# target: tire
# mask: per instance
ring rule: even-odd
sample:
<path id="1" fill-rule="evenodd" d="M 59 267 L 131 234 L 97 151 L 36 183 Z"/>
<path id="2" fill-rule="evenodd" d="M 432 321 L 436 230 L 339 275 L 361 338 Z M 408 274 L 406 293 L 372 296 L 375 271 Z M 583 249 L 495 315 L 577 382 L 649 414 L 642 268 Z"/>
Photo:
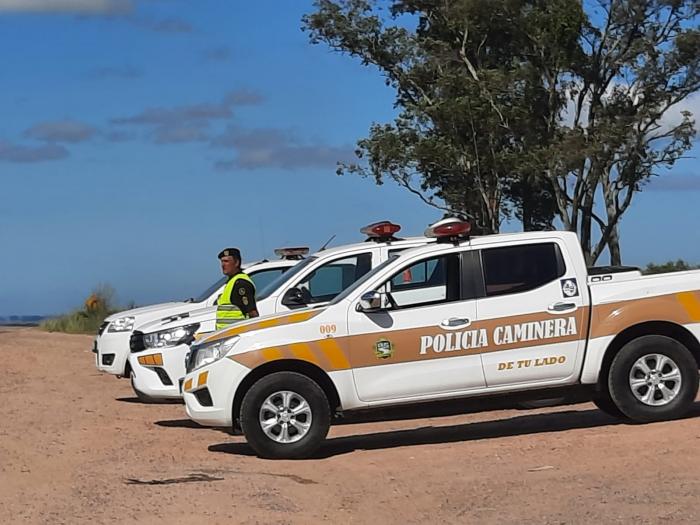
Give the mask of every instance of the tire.
<path id="1" fill-rule="evenodd" d="M 296 459 L 309 457 L 316 451 L 328 433 L 330 422 L 330 410 L 329 403 L 324 391 L 316 382 L 304 375 L 294 372 L 277 372 L 264 377 L 254 383 L 245 395 L 241 404 L 240 421 L 243 432 L 249 444 L 259 456 L 272 459 Z M 295 416 L 289 409 L 298 410 L 305 402 L 307 407 Z M 263 420 L 269 422 L 264 431 Z"/>
<path id="2" fill-rule="evenodd" d="M 609 392 L 607 390 L 603 392 L 596 392 L 591 400 L 598 409 L 610 416 L 620 419 L 627 419 L 627 417 L 617 406 L 610 396 Z"/>
<path id="3" fill-rule="evenodd" d="M 665 336 L 655 335 L 648 335 L 636 339 L 626 344 L 613 359 L 608 377 L 608 387 L 612 401 L 624 415 L 637 422 L 649 422 L 680 418 L 688 412 L 694 401 L 698 391 L 698 364 L 688 349 L 676 340 Z"/>

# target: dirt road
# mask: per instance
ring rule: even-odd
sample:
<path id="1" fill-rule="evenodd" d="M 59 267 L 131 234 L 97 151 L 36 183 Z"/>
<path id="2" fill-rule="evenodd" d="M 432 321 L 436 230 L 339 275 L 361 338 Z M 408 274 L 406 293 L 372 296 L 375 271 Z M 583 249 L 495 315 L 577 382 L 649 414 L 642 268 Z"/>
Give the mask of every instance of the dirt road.
<path id="1" fill-rule="evenodd" d="M 211 429 L 200 428 L 187 419 L 182 405 L 143 405 L 136 401 L 127 382 L 95 371 L 90 337 L 43 333 L 36 329 L 0 329 L 0 523 L 343 523 L 626 523 L 700 523 L 700 401 L 696 403 L 691 417 L 680 421 L 643 425 L 621 424 L 587 404 L 526 412 L 513 410 L 335 426 L 318 459 L 303 461 L 267 461 L 254 457 L 242 438 Z"/>

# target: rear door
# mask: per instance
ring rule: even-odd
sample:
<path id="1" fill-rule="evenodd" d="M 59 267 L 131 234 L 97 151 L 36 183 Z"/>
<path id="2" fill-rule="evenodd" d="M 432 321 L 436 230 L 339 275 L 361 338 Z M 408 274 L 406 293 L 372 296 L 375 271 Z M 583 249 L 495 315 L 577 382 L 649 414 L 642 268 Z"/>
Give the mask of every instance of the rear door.
<path id="1" fill-rule="evenodd" d="M 577 379 L 575 374 L 583 353 L 588 320 L 588 294 L 586 282 L 578 282 L 572 261 L 567 255 L 566 247 L 558 238 L 546 241 L 540 240 L 505 246 L 481 247 L 479 252 L 483 273 L 483 296 L 478 302 L 479 321 L 489 332 L 489 349 L 482 354 L 486 384 L 490 387 L 524 383 L 555 382 L 568 382 Z"/>

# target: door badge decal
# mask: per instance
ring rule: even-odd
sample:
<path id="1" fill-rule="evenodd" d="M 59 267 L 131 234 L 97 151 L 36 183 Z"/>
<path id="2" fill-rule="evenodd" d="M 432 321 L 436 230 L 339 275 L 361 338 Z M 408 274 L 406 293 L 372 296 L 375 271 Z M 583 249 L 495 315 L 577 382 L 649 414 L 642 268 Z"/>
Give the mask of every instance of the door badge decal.
<path id="1" fill-rule="evenodd" d="M 565 298 L 573 297 L 578 296 L 579 292 L 577 283 L 576 279 L 573 278 L 569 279 L 563 279 L 559 282 L 561 282 L 562 293 Z"/>
<path id="2" fill-rule="evenodd" d="M 384 339 L 380 339 L 375 343 L 374 348 L 374 352 L 375 356 L 379 359 L 386 359 L 392 357 L 394 352 L 394 347 L 390 340 Z"/>

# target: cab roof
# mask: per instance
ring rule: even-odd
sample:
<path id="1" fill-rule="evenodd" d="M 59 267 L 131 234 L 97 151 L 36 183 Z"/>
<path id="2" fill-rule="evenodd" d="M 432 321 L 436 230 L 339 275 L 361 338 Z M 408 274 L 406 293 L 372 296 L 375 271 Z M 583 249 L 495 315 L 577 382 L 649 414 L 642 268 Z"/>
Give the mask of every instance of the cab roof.
<path id="1" fill-rule="evenodd" d="M 325 257 L 357 250 L 369 249 L 376 246 L 399 247 L 421 246 L 425 244 L 434 244 L 436 239 L 420 236 L 410 237 L 393 240 L 389 240 L 385 241 L 373 239 L 351 244 L 347 244 L 332 248 L 323 249 L 310 255 L 310 257 Z"/>
<path id="2" fill-rule="evenodd" d="M 475 236 L 466 239 L 456 244 L 451 242 L 435 242 L 431 244 L 423 246 L 419 246 L 401 253 L 400 255 L 422 253 L 439 253 L 443 251 L 457 247 L 475 247 L 494 244 L 494 243 L 507 242 L 511 243 L 520 241 L 544 239 L 560 238 L 577 235 L 573 232 L 554 230 L 547 231 L 525 232 L 520 232 Z"/>

